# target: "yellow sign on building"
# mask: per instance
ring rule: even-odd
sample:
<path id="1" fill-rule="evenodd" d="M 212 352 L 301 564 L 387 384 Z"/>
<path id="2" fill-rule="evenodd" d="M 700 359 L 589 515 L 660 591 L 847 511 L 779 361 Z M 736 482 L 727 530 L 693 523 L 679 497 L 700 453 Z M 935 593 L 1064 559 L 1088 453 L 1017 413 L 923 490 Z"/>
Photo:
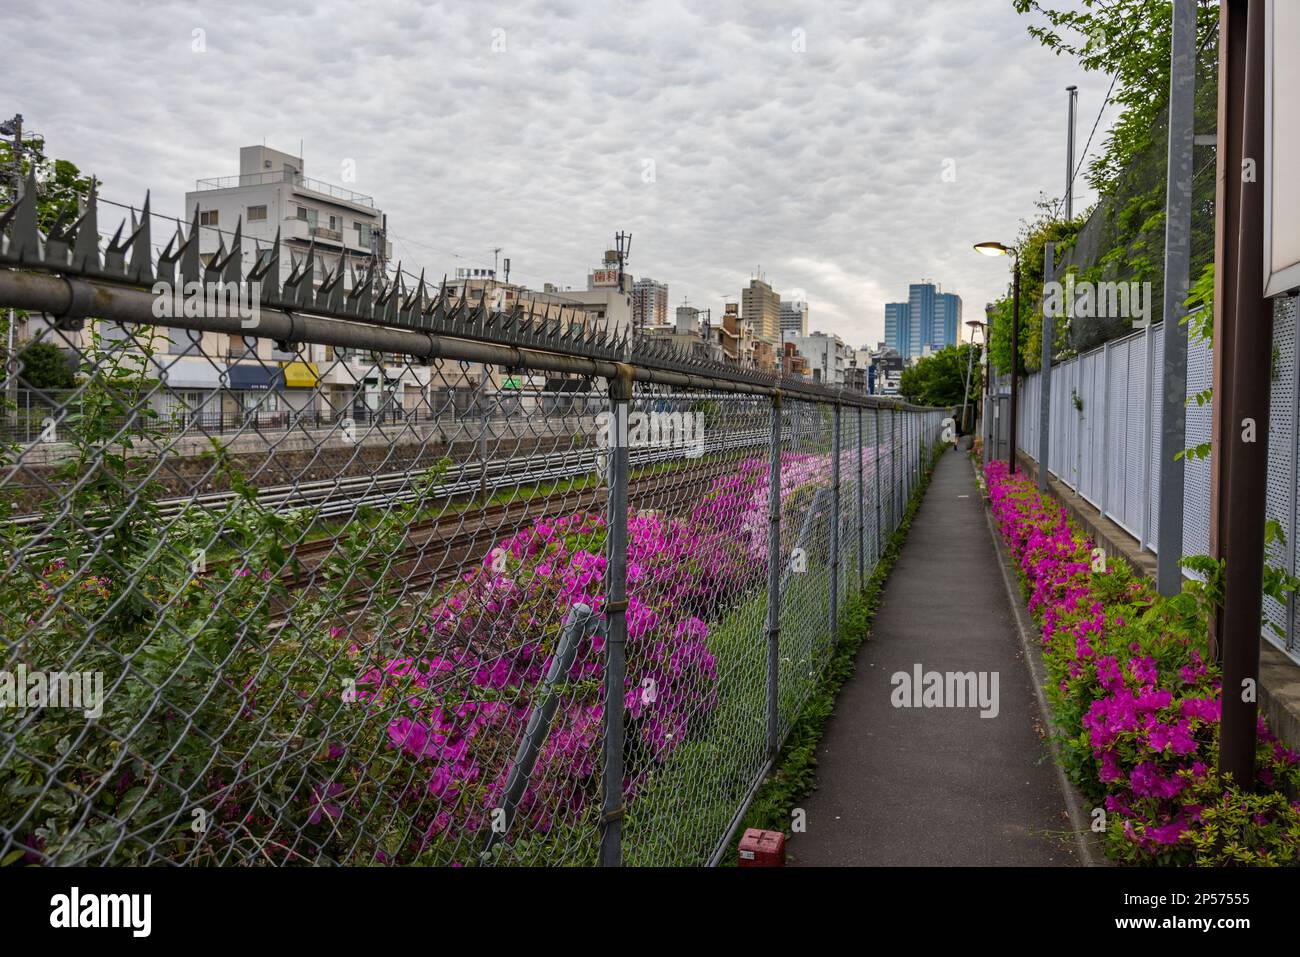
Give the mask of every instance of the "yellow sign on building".
<path id="1" fill-rule="evenodd" d="M 314 388 L 318 386 L 320 378 L 316 362 L 292 361 L 282 364 L 286 388 Z"/>

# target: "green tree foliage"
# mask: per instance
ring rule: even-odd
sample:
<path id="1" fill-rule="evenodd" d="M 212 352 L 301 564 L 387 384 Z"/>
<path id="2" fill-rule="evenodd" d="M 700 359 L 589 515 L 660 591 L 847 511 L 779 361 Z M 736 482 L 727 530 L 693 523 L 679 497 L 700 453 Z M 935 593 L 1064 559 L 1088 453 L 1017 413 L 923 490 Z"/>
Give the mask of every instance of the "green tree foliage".
<path id="1" fill-rule="evenodd" d="M 34 173 L 36 180 L 37 226 L 47 235 L 60 220 L 66 225 L 74 221 L 79 213 L 79 201 L 90 189 L 91 181 L 73 162 L 46 157 L 43 138 L 25 138 L 20 158 L 25 189 L 28 175 Z M 0 181 L 3 185 L 1 209 L 14 201 L 12 175 L 14 147 L 12 140 L 0 140 Z M 7 334 L 11 314 L 20 320 L 27 314 L 20 310 L 15 313 L 3 309 L 0 313 L 0 342 Z M 28 370 L 23 373 L 24 380 L 38 388 L 58 388 L 66 386 L 37 384 Z M 45 360 L 39 353 L 31 359 L 38 364 Z M 47 363 L 43 368 L 53 372 L 53 365 Z"/>
<path id="2" fill-rule="evenodd" d="M 1056 263 L 1071 248 L 1083 222 L 1081 218 L 1069 221 L 1054 218 L 1046 204 L 1040 204 L 1038 218 L 1023 225 L 1016 244 L 1020 263 L 1020 318 L 1019 341 L 1022 371 L 1036 371 L 1040 366 L 1042 333 L 1042 303 L 1044 283 L 1045 244 L 1050 241 L 1056 244 Z M 994 303 L 989 315 L 988 343 L 991 363 L 998 374 L 1006 374 L 1011 368 L 1011 333 L 1013 313 L 1013 298 L 1009 295 Z M 1060 358 L 1068 353 L 1070 340 L 1068 320 L 1059 316 L 1056 321 L 1053 354 Z"/>
<path id="3" fill-rule="evenodd" d="M 22 365 L 21 380 L 26 386 L 41 390 L 66 389 L 74 387 L 74 373 L 67 354 L 52 343 L 46 342 L 31 342 L 18 354 Z"/>
<path id="4" fill-rule="evenodd" d="M 47 233 L 62 216 L 65 222 L 72 222 L 79 213 L 79 199 L 89 191 L 91 182 L 90 177 L 82 174 L 79 168 L 70 161 L 46 157 L 43 139 L 25 138 L 21 157 L 24 182 L 34 170 L 37 186 L 37 210 L 38 228 Z M 3 172 L 5 206 L 13 201 L 12 189 L 13 145 L 12 140 L 0 140 L 0 168 Z"/>
<path id="5" fill-rule="evenodd" d="M 1054 53 L 1074 56 L 1086 71 L 1099 71 L 1116 78 L 1112 100 L 1121 110 L 1088 170 L 1088 182 L 1100 193 L 1113 192 L 1120 175 L 1134 159 L 1152 145 L 1152 131 L 1167 99 L 1170 75 L 1171 4 L 1166 0 L 1086 0 L 1058 10 L 1037 0 L 1011 0 L 1019 14 L 1040 14 L 1047 24 L 1030 24 L 1028 32 Z M 1197 45 L 1202 54 L 1213 56 L 1212 40 L 1218 29 L 1218 3 L 1198 4 Z"/>
<path id="6" fill-rule="evenodd" d="M 915 365 L 904 369 L 900 383 L 900 392 L 908 401 L 921 405 L 937 407 L 949 407 L 961 404 L 965 395 L 970 343 L 947 347 L 919 360 Z M 978 394 L 981 388 L 981 348 L 976 344 L 970 372 L 970 395 Z"/>
<path id="7" fill-rule="evenodd" d="M 1162 310 L 1167 111 L 1170 76 L 1171 8 L 1167 0 L 1084 0 L 1058 9 L 1040 0 L 1011 0 L 1016 11 L 1033 17 L 1027 31 L 1051 51 L 1076 58 L 1081 68 L 1114 76 L 1111 100 L 1120 110 L 1087 170 L 1087 181 L 1102 194 L 1098 206 L 1077 222 L 1057 227 L 1053 203 L 1040 203 L 1037 218 L 1029 221 L 1019 242 L 1022 264 L 1020 351 L 1022 370 L 1037 371 L 1041 355 L 1042 241 L 1056 239 L 1058 279 L 1071 272 L 1078 281 L 1116 281 L 1150 283 L 1151 318 L 1158 319 Z M 1212 131 L 1215 126 L 1217 3 L 1204 3 L 1198 6 L 1195 127 L 1198 132 Z M 1212 150 L 1194 154 L 1192 265 L 1194 276 L 1212 256 L 1214 180 Z M 1132 330 L 1129 317 L 1095 318 L 1074 324 L 1058 316 L 1053 354 L 1060 359 Z M 1011 303 L 1010 296 L 993 304 L 989 352 L 994 368 L 1003 375 L 1011 368 Z"/>

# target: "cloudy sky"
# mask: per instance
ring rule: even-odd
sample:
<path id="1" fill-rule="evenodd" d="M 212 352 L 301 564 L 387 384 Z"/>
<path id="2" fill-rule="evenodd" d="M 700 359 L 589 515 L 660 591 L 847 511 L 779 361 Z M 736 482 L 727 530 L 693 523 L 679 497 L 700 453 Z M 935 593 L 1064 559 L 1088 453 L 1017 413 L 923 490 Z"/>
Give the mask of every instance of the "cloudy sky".
<path id="1" fill-rule="evenodd" d="M 619 229 L 633 233 L 630 271 L 669 283 L 671 302 L 721 308 L 759 269 L 784 297 L 809 299 L 814 326 L 862 345 L 883 337 L 883 303 L 906 297 L 906 284 L 928 278 L 961 295 L 970 319 L 1006 284 L 1008 263 L 975 255 L 973 241 L 1012 238 L 1040 195 L 1060 196 L 1065 176 L 1065 86 L 1078 83 L 1080 149 L 1110 82 L 1040 48 L 1007 0 L 756 2 L 713 0 L 427 3 L 397 0 L 183 4 L 50 0 L 6 12 L 4 114 L 21 111 L 29 128 L 46 136 L 47 151 L 101 177 L 106 197 L 133 204 L 151 187 L 155 210 L 178 215 L 195 179 L 238 173 L 238 147 L 259 143 L 295 153 L 303 142 L 306 174 L 371 194 L 387 214 L 396 258 L 435 274 L 492 263 L 494 246 L 512 259 L 512 280 L 579 287 Z"/>

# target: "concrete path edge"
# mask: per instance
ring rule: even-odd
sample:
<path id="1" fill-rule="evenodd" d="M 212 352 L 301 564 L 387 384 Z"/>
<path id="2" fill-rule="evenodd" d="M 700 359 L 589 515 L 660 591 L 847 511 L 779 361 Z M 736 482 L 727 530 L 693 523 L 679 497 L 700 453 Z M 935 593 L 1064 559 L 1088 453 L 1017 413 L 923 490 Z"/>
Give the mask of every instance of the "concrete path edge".
<path id="1" fill-rule="evenodd" d="M 1087 799 L 1065 772 L 1060 741 L 1061 730 L 1055 719 L 1045 693 L 1047 679 L 1037 626 L 1029 612 L 1020 591 L 1014 566 L 992 515 L 986 483 L 977 463 L 972 458 L 970 462 L 983 498 L 985 516 L 991 538 L 1000 560 L 1000 568 L 1014 616 L 1026 663 L 1031 672 L 1039 709 L 1049 730 L 1048 743 L 1072 825 L 1077 852 L 1084 866 L 1114 866 L 1106 856 L 1099 836 L 1092 831 Z"/>

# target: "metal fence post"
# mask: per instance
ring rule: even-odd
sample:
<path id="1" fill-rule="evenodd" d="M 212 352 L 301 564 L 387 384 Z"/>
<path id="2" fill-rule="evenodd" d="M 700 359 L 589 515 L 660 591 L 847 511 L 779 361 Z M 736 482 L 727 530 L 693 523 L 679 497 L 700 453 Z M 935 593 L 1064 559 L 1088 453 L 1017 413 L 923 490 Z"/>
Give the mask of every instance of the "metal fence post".
<path id="1" fill-rule="evenodd" d="M 865 552 L 864 487 L 865 482 L 863 432 L 863 410 L 860 405 L 857 409 L 857 481 L 857 520 L 858 542 L 857 550 L 858 572 L 858 587 L 860 592 L 865 587 Z"/>
<path id="2" fill-rule="evenodd" d="M 899 475 L 900 485 L 899 519 L 905 510 L 908 499 L 908 490 L 910 483 L 910 453 L 908 437 L 909 415 L 904 412 L 900 414 L 899 425 L 900 469 Z"/>
<path id="3" fill-rule="evenodd" d="M 874 416 L 873 449 L 873 469 L 875 500 L 876 528 L 875 541 L 877 562 L 883 553 L 884 528 L 883 523 L 883 501 L 881 493 L 880 477 L 881 457 L 880 408 L 873 408 Z"/>
<path id="4" fill-rule="evenodd" d="M 485 369 L 482 388 L 479 395 L 480 408 L 480 431 L 478 441 L 478 456 L 480 464 L 479 490 L 481 502 L 486 505 L 488 498 L 487 489 L 488 449 L 489 410 L 484 398 L 486 394 L 486 384 L 489 379 Z"/>
<path id="5" fill-rule="evenodd" d="M 612 411 L 607 529 L 607 572 L 604 611 L 607 628 L 604 701 L 604 757 L 602 783 L 602 805 L 599 859 L 602 867 L 620 867 L 622 860 L 623 776 L 626 609 L 627 500 L 629 463 L 628 450 L 628 415 L 633 386 L 630 367 L 620 365 L 620 376 L 610 379 L 610 394 Z"/>
<path id="6" fill-rule="evenodd" d="M 838 595 L 840 564 L 840 488 L 841 470 L 840 465 L 841 443 L 841 404 L 837 401 L 832 408 L 832 466 L 831 489 L 830 542 L 831 552 L 829 602 L 830 631 L 832 646 L 838 642 Z"/>
<path id="7" fill-rule="evenodd" d="M 1051 365 L 1054 339 L 1054 317 L 1044 298 L 1041 332 L 1042 338 L 1039 381 L 1040 400 L 1037 489 L 1044 493 L 1048 491 L 1048 477 L 1050 454 Z M 1055 277 L 1054 242 L 1045 242 L 1044 247 L 1044 279 L 1049 282 Z"/>
<path id="8" fill-rule="evenodd" d="M 897 526 L 896 520 L 897 510 L 897 471 L 896 438 L 895 432 L 896 428 L 896 413 L 892 408 L 888 411 L 890 428 L 889 449 L 890 466 L 889 487 L 890 504 L 889 513 L 889 525 L 891 534 Z"/>
<path id="9" fill-rule="evenodd" d="M 1152 505 L 1149 490 L 1154 486 L 1158 487 L 1159 477 L 1152 475 L 1151 459 L 1152 441 L 1152 415 L 1156 397 L 1154 389 L 1154 335 L 1149 325 L 1141 332 L 1144 345 L 1144 362 L 1143 439 L 1142 452 L 1143 456 L 1142 471 L 1143 504 L 1139 544 L 1139 551 L 1147 549 L 1151 542 L 1150 530 L 1152 515 Z"/>
<path id="10" fill-rule="evenodd" d="M 1102 480 L 1099 498 L 1099 509 L 1103 518 L 1108 517 L 1110 477 L 1109 473 L 1110 459 L 1109 449 L 1110 389 L 1110 362 L 1111 342 L 1103 343 L 1102 364 L 1102 390 L 1101 439 L 1102 461 L 1101 466 Z"/>
<path id="11" fill-rule="evenodd" d="M 909 412 L 906 421 L 907 425 L 906 438 L 909 448 L 908 453 L 909 475 L 907 500 L 909 501 L 917 480 L 919 468 L 919 460 L 917 444 L 917 417 L 915 413 Z"/>
<path id="12" fill-rule="evenodd" d="M 768 583 L 767 650 L 767 724 L 766 747 L 768 759 L 774 759 L 778 751 L 779 702 L 778 670 L 779 666 L 781 536 L 780 523 L 780 490 L 782 397 L 779 391 L 772 397 L 769 484 Z"/>
<path id="13" fill-rule="evenodd" d="M 1168 597 L 1181 592 L 1183 579 L 1180 561 L 1183 553 L 1184 463 L 1174 457 L 1185 447 L 1186 425 L 1187 332 L 1183 322 L 1189 277 L 1195 78 L 1196 4 L 1193 0 L 1173 0 L 1168 148 L 1163 326 L 1162 389 L 1159 492 L 1157 531 L 1157 590 Z"/>

